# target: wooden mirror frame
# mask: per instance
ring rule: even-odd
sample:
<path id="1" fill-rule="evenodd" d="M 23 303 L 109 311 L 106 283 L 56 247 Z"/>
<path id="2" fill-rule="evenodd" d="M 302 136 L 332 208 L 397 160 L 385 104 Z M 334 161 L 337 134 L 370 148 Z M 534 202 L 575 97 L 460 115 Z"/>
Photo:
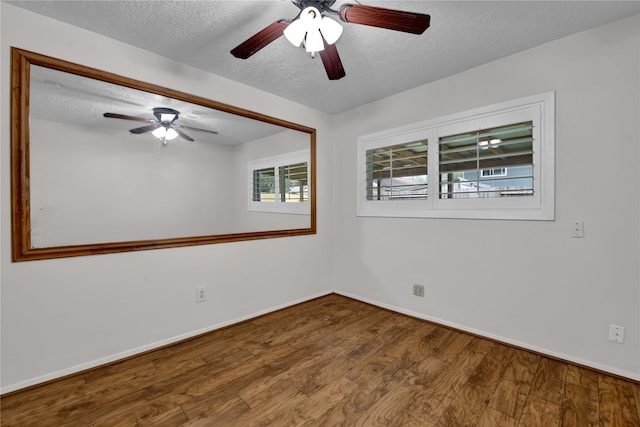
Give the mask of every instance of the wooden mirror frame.
<path id="1" fill-rule="evenodd" d="M 39 54 L 12 47 L 11 92 L 11 193 L 12 219 L 12 261 L 25 261 L 122 252 L 219 243 L 316 234 L 316 157 L 315 153 L 316 137 L 316 129 L 182 92 Z M 298 131 L 308 134 L 310 142 L 310 169 L 308 178 L 310 199 L 310 227 L 304 228 L 185 237 L 148 240 L 143 240 L 33 248 L 31 244 L 30 167 L 29 111 L 30 91 L 30 65 L 37 65 L 172 98 Z"/>

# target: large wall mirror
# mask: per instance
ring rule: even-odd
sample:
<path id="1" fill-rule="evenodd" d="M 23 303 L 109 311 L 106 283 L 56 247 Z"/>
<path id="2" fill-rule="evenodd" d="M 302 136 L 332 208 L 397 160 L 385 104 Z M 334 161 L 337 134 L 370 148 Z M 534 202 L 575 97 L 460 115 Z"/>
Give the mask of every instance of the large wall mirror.
<path id="1" fill-rule="evenodd" d="M 11 150 L 12 154 L 13 261 L 19 261 L 312 234 L 316 232 L 315 185 L 315 129 L 207 99 L 26 51 L 12 48 Z"/>

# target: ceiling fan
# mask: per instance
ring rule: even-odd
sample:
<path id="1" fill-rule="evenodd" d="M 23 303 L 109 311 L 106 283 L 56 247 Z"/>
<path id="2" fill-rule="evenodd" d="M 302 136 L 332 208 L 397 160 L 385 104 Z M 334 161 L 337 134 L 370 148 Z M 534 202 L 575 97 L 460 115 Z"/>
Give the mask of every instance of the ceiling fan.
<path id="1" fill-rule="evenodd" d="M 230 51 L 236 57 L 242 59 L 248 58 L 284 34 L 294 46 L 304 46 L 313 58 L 319 52 L 329 80 L 338 80 L 346 75 L 335 44 L 342 32 L 342 25 L 323 14 L 338 15 L 343 22 L 370 26 L 416 34 L 421 34 L 430 26 L 430 15 L 356 4 L 346 3 L 342 4 L 339 11 L 331 8 L 336 0 L 291 0 L 301 10 L 295 19 L 281 19 L 269 25 Z"/>
<path id="2" fill-rule="evenodd" d="M 161 107 L 153 108 L 153 114 L 157 119 L 150 119 L 114 113 L 103 113 L 104 117 L 109 118 L 114 118 L 149 123 L 145 126 L 134 128 L 128 131 L 134 134 L 141 134 L 147 132 L 152 131 L 153 135 L 162 140 L 164 144 L 173 139 L 179 136 L 189 141 L 194 141 L 194 139 L 182 131 L 181 128 L 217 134 L 219 132 L 175 124 L 179 117 L 179 111 L 169 108 Z"/>

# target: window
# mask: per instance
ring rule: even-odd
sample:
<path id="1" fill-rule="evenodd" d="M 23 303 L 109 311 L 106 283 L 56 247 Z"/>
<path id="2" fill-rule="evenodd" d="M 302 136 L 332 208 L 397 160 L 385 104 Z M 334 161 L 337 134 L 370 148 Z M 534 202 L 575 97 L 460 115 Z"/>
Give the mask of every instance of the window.
<path id="1" fill-rule="evenodd" d="M 367 183 L 366 196 L 368 200 L 411 199 L 427 198 L 427 141 L 425 140 L 367 150 L 366 157 Z"/>
<path id="2" fill-rule="evenodd" d="M 550 220 L 554 218 L 554 144 L 555 94 L 552 92 L 472 110 L 358 138 L 358 215 L 365 216 L 442 217 L 447 218 L 526 219 Z"/>
<path id="3" fill-rule="evenodd" d="M 250 211 L 298 214 L 309 214 L 309 188 L 308 184 L 309 170 L 309 151 L 304 151 L 289 153 L 279 156 L 266 158 L 250 161 L 248 165 L 250 190 L 249 207 Z"/>
<path id="4" fill-rule="evenodd" d="M 532 136 L 533 122 L 527 122 L 443 137 L 439 141 L 440 198 L 491 198 L 516 195 L 525 196 L 533 196 L 533 140 Z M 506 167 L 494 167 L 497 166 L 509 166 L 513 172 L 511 177 L 506 177 Z"/>

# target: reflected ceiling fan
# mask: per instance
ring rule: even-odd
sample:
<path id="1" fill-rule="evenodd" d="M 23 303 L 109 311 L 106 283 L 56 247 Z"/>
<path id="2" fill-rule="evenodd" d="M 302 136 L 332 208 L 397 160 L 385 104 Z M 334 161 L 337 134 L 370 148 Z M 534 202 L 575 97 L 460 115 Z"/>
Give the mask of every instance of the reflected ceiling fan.
<path id="1" fill-rule="evenodd" d="M 103 113 L 104 117 L 109 118 L 113 118 L 136 121 L 147 123 L 148 125 L 131 129 L 128 131 L 134 134 L 141 134 L 151 131 L 153 135 L 162 140 L 164 144 L 173 139 L 179 136 L 189 141 L 195 140 L 180 129 L 188 129 L 216 134 L 219 132 L 181 125 L 175 123 L 179 116 L 179 111 L 170 108 L 160 107 L 153 108 L 153 109 L 153 114 L 157 119 L 150 119 L 114 113 Z"/>
<path id="2" fill-rule="evenodd" d="M 339 11 L 331 8 L 336 0 L 291 0 L 301 11 L 295 19 L 281 19 L 269 25 L 230 51 L 231 54 L 240 59 L 248 58 L 284 34 L 287 39 L 296 47 L 304 46 L 313 58 L 319 52 L 329 80 L 338 80 L 346 75 L 335 44 L 342 32 L 342 27 L 339 23 L 324 14 L 338 15 L 343 22 L 370 26 L 416 34 L 421 34 L 430 26 L 430 15 L 356 4 L 346 3 L 342 4 Z"/>

